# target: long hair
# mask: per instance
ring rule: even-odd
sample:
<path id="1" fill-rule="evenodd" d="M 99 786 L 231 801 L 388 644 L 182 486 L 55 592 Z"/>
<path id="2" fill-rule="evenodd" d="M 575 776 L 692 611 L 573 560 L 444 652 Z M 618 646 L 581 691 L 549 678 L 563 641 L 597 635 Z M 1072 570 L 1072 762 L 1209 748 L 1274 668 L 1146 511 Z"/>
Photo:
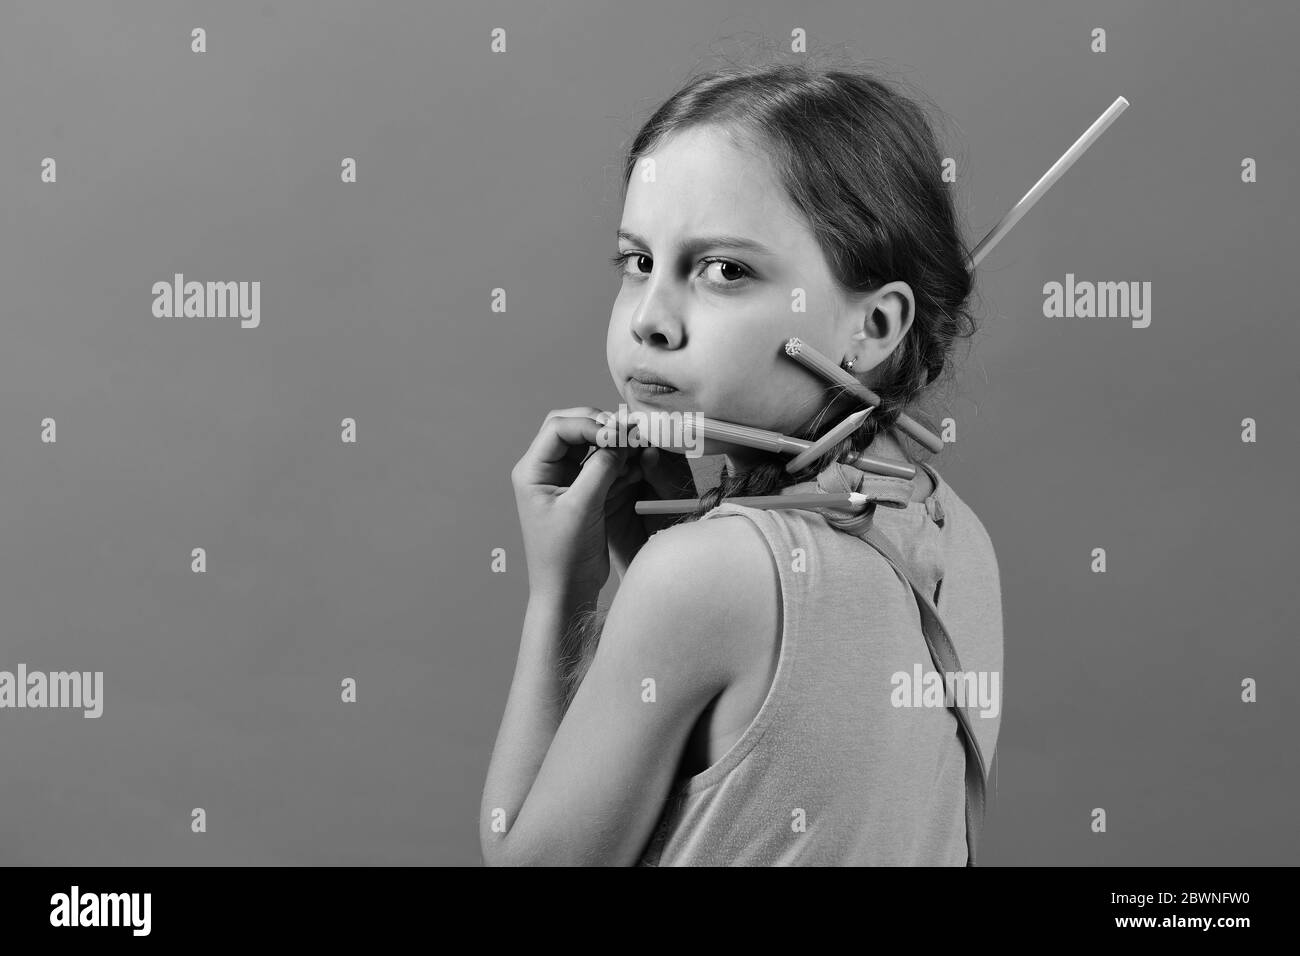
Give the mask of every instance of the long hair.
<path id="1" fill-rule="evenodd" d="M 955 339 L 973 337 L 976 325 L 966 306 L 974 288 L 953 198 L 941 175 L 943 160 L 927 115 L 916 102 L 870 72 L 850 66 L 819 67 L 802 63 L 717 68 L 693 77 L 654 111 L 637 133 L 627 153 L 622 175 L 623 197 L 637 163 L 670 136 L 693 127 L 719 127 L 749 149 L 767 154 L 790 201 L 806 217 L 836 283 L 848 294 L 868 294 L 890 281 L 905 281 L 914 293 L 915 311 L 910 329 L 886 360 L 861 378 L 881 400 L 858 430 L 796 475 L 785 472 L 786 456 L 776 453 L 756 458 L 757 464 L 738 477 L 724 472 L 718 484 L 701 495 L 699 509 L 681 520 L 696 520 L 728 497 L 777 494 L 784 487 L 810 479 L 849 450 L 862 451 L 948 369 Z M 567 710 L 596 649 L 606 609 L 597 607 L 575 620 L 561 639 L 563 707 Z M 800 429 L 797 436 L 814 440 L 840 420 L 828 414 L 843 390 L 831 385 L 824 405 Z"/>

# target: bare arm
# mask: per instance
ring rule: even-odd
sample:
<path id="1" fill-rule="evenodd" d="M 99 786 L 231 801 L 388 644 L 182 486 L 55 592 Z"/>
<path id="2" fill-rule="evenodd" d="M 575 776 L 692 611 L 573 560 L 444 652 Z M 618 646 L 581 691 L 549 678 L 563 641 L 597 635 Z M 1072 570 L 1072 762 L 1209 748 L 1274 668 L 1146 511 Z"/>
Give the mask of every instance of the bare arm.
<path id="1" fill-rule="evenodd" d="M 490 865 L 632 865 L 648 840 L 670 792 L 676 769 L 694 724 L 709 702 L 733 680 L 743 643 L 735 638 L 753 631 L 753 613 L 731 601 L 737 575 L 745 573 L 747 560 L 771 561 L 751 547 L 749 559 L 736 555 L 738 533 L 731 522 L 709 522 L 707 528 L 694 523 L 671 529 L 647 542 L 631 565 L 606 618 L 604 633 L 589 669 L 567 713 L 560 719 L 555 649 L 562 628 L 591 595 L 530 598 L 516 671 L 482 797 L 480 831 L 484 861 Z"/>

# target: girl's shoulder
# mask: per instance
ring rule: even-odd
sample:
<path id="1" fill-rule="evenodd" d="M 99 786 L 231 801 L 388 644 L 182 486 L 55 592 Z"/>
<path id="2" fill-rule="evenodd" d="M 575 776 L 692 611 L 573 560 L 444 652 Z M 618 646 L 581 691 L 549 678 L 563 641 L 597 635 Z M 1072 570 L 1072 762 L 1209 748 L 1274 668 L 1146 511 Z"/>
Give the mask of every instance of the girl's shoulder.
<path id="1" fill-rule="evenodd" d="M 750 521 L 733 519 L 739 515 L 711 513 L 710 520 L 695 520 L 674 525 L 653 534 L 634 559 L 623 584 L 630 582 L 637 564 L 644 561 L 639 586 L 657 589 L 661 601 L 687 602 L 688 607 L 678 607 L 713 623 L 703 652 L 723 655 L 728 664 L 727 669 L 739 678 L 750 673 L 756 661 L 766 660 L 779 638 L 779 627 L 781 586 L 771 549 L 761 531 Z"/>
<path id="2" fill-rule="evenodd" d="M 707 514 L 707 520 L 699 519 L 676 524 L 653 534 L 637 557 L 653 546 L 656 559 L 671 566 L 692 567 L 696 572 L 707 575 L 712 584 L 733 587 L 742 587 L 747 595 L 779 585 L 770 547 L 764 535 L 752 521 L 721 520 L 741 516 L 736 506 L 728 505 Z"/>

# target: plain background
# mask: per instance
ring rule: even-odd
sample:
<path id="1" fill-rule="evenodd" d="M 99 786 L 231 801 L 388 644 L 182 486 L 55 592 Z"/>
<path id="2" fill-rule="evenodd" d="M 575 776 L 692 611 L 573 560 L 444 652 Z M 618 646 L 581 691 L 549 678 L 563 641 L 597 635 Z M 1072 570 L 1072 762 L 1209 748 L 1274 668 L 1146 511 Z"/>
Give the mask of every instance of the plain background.
<path id="1" fill-rule="evenodd" d="M 969 239 L 979 239 L 1119 94 L 1133 104 L 981 266 L 978 335 L 943 406 L 960 431 L 934 465 L 986 523 L 1000 558 L 1006 631 L 1005 711 L 981 862 L 985 864 L 1282 864 L 1296 861 L 1296 467 L 1296 58 L 1300 13 L 1292 2 L 848 2 L 464 3 L 5 3 L 0 38 L 3 323 L 0 327 L 0 669 L 105 671 L 104 717 L 87 721 L 76 711 L 0 711 L 0 860 L 9 864 L 478 864 L 478 799 L 514 665 L 528 583 L 508 473 L 551 408 L 619 402 L 604 359 L 623 149 L 641 121 L 705 58 L 750 36 L 783 39 L 802 26 L 815 50 L 834 40 L 925 92 L 948 120 L 943 152 L 959 159 L 958 203 Z M 198 281 L 262 281 L 262 327 L 242 330 L 235 319 L 154 319 L 150 286 L 178 272 Z M 1043 284 L 1072 272 L 1081 281 L 1151 281 L 1153 320 L 1043 318 Z M 339 183 L 341 158 L 358 159 L 358 183 Z M 1242 678 L 1259 680 L 1259 702 L 1239 702 Z M 208 53 L 189 52 L 192 27 L 207 28 Z M 358 420 L 358 444 L 339 442 L 342 418 Z M 1092 548 L 1107 548 L 1109 573 L 1089 571 Z M 1109 52 L 1089 52 L 1092 28 L 1107 28 Z M 507 29 L 508 53 L 489 53 L 492 28 Z M 57 158 L 58 184 L 40 183 L 43 157 Z M 207 548 L 208 573 L 190 572 L 191 548 Z M 1258 160 L 1259 183 L 1239 181 L 1244 156 Z M 1242 418 L 1258 420 L 1258 444 L 1240 442 Z M 57 419 L 57 445 L 39 441 L 42 418 Z M 206 809 L 208 833 L 190 833 L 191 808 Z M 358 703 L 340 702 L 342 678 L 358 680 Z M 1108 833 L 1090 832 L 1092 808 L 1107 809 Z M 508 313 L 490 311 L 494 287 L 508 290 Z M 507 574 L 489 572 L 495 547 L 507 549 Z"/>

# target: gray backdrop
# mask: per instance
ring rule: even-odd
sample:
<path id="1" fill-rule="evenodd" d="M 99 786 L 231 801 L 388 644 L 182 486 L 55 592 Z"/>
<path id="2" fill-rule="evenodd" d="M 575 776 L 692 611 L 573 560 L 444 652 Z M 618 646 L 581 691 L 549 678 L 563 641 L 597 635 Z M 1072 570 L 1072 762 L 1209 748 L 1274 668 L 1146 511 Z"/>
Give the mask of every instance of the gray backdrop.
<path id="1" fill-rule="evenodd" d="M 528 585 L 508 473 L 550 408 L 619 403 L 604 360 L 623 146 L 641 119 L 721 42 L 806 28 L 813 48 L 838 40 L 923 89 L 950 120 L 944 151 L 959 161 L 958 199 L 971 238 L 980 238 L 1119 94 L 1133 104 L 982 266 L 979 335 L 946 402 L 960 435 L 934 464 L 986 523 L 1000 557 L 1006 630 L 1005 711 L 982 863 L 1279 864 L 1297 859 L 1294 628 L 1297 314 L 1293 304 L 1298 10 L 1294 3 L 836 2 L 476 3 L 5 3 L 0 38 L 3 341 L 0 350 L 0 668 L 104 670 L 104 712 L 0 710 L 0 859 L 9 864 L 478 864 L 477 803 L 514 664 Z M 179 273 L 200 281 L 261 281 L 261 327 L 243 330 L 236 319 L 154 318 L 151 285 Z M 1043 318 L 1043 284 L 1070 274 L 1087 281 L 1151 281 L 1153 321 Z M 1107 548 L 1109 573 L 1090 572 L 1092 548 Z M 207 53 L 189 52 L 192 27 L 207 28 Z M 1258 703 L 1240 702 L 1242 678 L 1259 680 Z M 357 158 L 358 183 L 340 183 L 340 161 Z M 1092 808 L 1107 808 L 1108 833 L 1090 832 Z M 507 30 L 507 53 L 489 52 L 491 28 Z M 357 444 L 339 441 L 342 418 L 357 419 Z M 1089 51 L 1092 28 L 1107 28 L 1107 53 Z M 508 313 L 490 311 L 494 287 L 508 289 Z M 507 574 L 489 572 L 495 547 L 508 551 Z M 1240 182 L 1245 156 L 1258 161 L 1258 183 Z M 40 182 L 44 157 L 57 159 L 57 184 Z M 207 573 L 190 571 L 192 548 L 207 549 Z M 357 703 L 340 701 L 342 678 L 357 679 Z M 190 832 L 193 807 L 207 810 L 207 833 Z M 1240 441 L 1244 417 L 1258 421 L 1258 443 Z M 57 420 L 57 444 L 40 441 L 44 418 Z"/>

